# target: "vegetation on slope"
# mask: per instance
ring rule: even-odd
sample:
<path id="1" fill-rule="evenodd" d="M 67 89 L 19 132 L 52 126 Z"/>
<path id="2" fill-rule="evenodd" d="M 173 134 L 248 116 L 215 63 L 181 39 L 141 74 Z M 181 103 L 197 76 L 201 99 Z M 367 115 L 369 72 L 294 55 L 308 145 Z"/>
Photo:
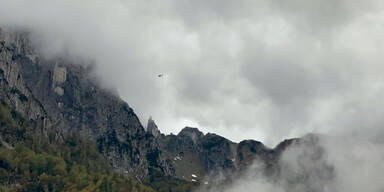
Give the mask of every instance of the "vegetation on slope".
<path id="1" fill-rule="evenodd" d="M 149 181 L 147 184 L 157 191 L 162 192 L 190 192 L 197 188 L 200 184 L 197 182 L 190 182 L 170 176 L 162 175 L 164 174 L 159 171 L 155 169 L 151 168 L 149 170 L 150 174 Z"/>
<path id="2" fill-rule="evenodd" d="M 83 139 L 75 135 L 58 136 L 52 133 L 48 138 L 43 138 L 33 135 L 31 130 L 33 126 L 33 122 L 25 120 L 21 115 L 12 110 L 2 101 L 0 104 L 0 191 L 104 191 L 116 191 L 149 192 L 154 191 L 150 188 L 139 184 L 132 180 L 112 172 L 108 164 L 99 152 L 94 144 Z"/>

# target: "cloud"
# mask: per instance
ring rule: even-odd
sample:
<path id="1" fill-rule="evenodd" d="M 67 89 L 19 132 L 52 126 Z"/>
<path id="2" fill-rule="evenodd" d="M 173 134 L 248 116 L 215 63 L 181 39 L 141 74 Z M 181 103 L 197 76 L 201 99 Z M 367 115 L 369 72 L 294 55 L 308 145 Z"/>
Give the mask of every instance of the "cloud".
<path id="1" fill-rule="evenodd" d="M 124 0 L 65 0 L 0 0 L 0 25 L 26 28 L 32 32 L 33 40 L 48 58 L 64 54 L 83 60 L 89 60 L 97 64 L 96 73 L 102 78 L 105 85 L 116 87 L 122 98 L 130 104 L 144 122 L 151 114 L 163 132 L 178 132 L 183 124 L 188 122 L 200 127 L 204 132 L 215 132 L 236 141 L 247 138 L 262 140 L 271 146 L 286 137 L 299 136 L 312 131 L 323 133 L 338 132 L 368 126 L 379 127 L 384 112 L 378 107 L 383 104 L 379 96 L 383 94 L 383 60 L 382 51 L 384 43 L 382 36 L 384 19 L 383 4 L 380 0 L 357 1 L 338 0 L 314 1 L 301 0 L 285 1 L 280 0 L 264 1 L 242 0 L 238 1 L 198 0 L 194 1 L 180 0 L 146 1 Z M 165 74 L 164 78 L 156 78 L 159 73 Z"/>
<path id="2" fill-rule="evenodd" d="M 262 162 L 255 161 L 253 165 L 249 166 L 244 173 L 239 176 L 234 176 L 234 179 L 214 185 L 207 189 L 205 184 L 195 191 L 223 192 L 248 191 L 256 190 L 262 192 L 288 192 L 292 191 L 299 192 L 317 191 L 321 192 L 340 191 L 361 192 L 359 191 L 375 192 L 382 191 L 384 187 L 381 181 L 381 175 L 384 170 L 384 165 L 381 160 L 384 158 L 383 147 L 383 141 L 375 141 L 376 136 L 364 137 L 365 134 L 355 135 L 351 134 L 347 134 L 343 136 L 332 136 L 320 135 L 313 137 L 313 135 L 304 137 L 300 142 L 290 146 L 284 151 L 279 161 L 279 166 L 278 171 L 271 174 L 264 175 L 265 170 Z"/>
<path id="3" fill-rule="evenodd" d="M 258 139 L 271 147 L 284 138 L 301 136 L 309 132 L 325 133 L 328 138 L 321 143 L 326 155 L 318 161 L 310 161 L 301 155 L 309 150 L 304 146 L 292 149 L 282 157 L 286 177 L 280 177 L 278 185 L 258 174 L 260 167 L 256 164 L 245 177 L 235 181 L 226 191 L 248 191 L 256 188 L 262 191 L 282 192 L 287 190 L 286 182 L 292 172 L 300 173 L 304 170 L 315 170 L 325 164 L 334 168 L 334 176 L 328 181 L 317 175 L 309 175 L 306 185 L 292 186 L 297 192 L 309 186 L 320 187 L 324 191 L 363 191 L 374 192 L 383 190 L 381 175 L 383 171 L 383 115 L 384 80 L 383 76 L 384 22 L 383 2 L 378 0 L 271 0 L 267 1 L 240 0 L 236 1 L 222 0 L 164 0 L 160 1 L 116 0 L 0 0 L 0 27 L 26 29 L 31 32 L 33 42 L 46 57 L 68 55 L 77 60 L 94 62 L 96 66 L 95 73 L 101 77 L 104 86 L 116 88 L 122 98 L 130 104 L 144 122 L 151 114 L 163 132 L 176 132 L 186 125 L 198 126 L 205 132 L 215 132 L 236 141 L 243 139 Z M 156 77 L 160 73 L 164 74 L 163 78 Z"/>

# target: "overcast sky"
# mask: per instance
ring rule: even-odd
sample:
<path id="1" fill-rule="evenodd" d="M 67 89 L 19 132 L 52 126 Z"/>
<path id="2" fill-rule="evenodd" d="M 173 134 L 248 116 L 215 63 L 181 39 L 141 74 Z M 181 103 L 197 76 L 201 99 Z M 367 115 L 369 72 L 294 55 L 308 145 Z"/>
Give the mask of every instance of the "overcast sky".
<path id="1" fill-rule="evenodd" d="M 121 96 L 138 114 L 144 123 L 151 114 L 163 133 L 177 133 L 185 126 L 196 126 L 205 132 L 214 132 L 235 141 L 246 139 L 260 140 L 272 146 L 284 138 L 300 136 L 309 132 L 337 134 L 362 130 L 373 131 L 381 129 L 384 118 L 384 1 L 378 0 L 185 0 L 0 0 L 0 25 L 23 27 L 32 31 L 34 41 L 49 58 L 66 53 L 74 57 L 92 61 L 97 65 L 96 72 L 101 78 L 104 86 L 115 87 Z M 158 79 L 158 74 L 165 74 Z"/>

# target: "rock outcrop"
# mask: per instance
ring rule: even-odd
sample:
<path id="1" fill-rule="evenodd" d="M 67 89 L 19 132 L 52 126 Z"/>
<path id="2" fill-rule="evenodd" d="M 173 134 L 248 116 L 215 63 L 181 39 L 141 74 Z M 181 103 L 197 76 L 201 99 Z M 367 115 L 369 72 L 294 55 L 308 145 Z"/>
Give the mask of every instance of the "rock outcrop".
<path id="1" fill-rule="evenodd" d="M 30 56 L 35 54 L 25 33 L 17 34 L 4 32 L 0 27 L 0 99 L 4 101 L 16 111 L 37 122 L 36 131 L 39 131 L 43 136 L 46 132 L 46 129 L 52 126 L 52 122 L 41 103 L 32 92 L 30 88 L 26 85 L 26 81 L 22 75 L 23 67 L 17 60 L 21 55 L 31 61 L 31 63 L 35 62 L 37 58 Z M 30 59 L 33 58 L 33 61 Z"/>
<path id="2" fill-rule="evenodd" d="M 157 126 L 152 118 L 153 117 L 150 117 L 147 124 L 147 132 L 156 138 L 157 137 L 161 134 Z"/>

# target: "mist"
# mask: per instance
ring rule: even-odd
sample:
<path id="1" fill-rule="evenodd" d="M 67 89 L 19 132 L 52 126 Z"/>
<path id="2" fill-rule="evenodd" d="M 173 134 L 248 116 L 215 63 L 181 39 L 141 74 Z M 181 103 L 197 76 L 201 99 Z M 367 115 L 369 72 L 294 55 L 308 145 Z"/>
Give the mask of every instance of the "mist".
<path id="1" fill-rule="evenodd" d="M 236 192 L 247 191 L 270 192 L 309 192 L 313 191 L 322 192 L 339 192 L 343 191 L 356 192 L 364 191 L 371 192 L 379 192 L 384 190 L 384 185 L 382 181 L 382 174 L 384 170 L 383 158 L 384 160 L 383 142 L 377 140 L 377 137 L 363 138 L 350 135 L 343 137 L 332 137 L 324 135 L 307 135 L 302 138 L 300 142 L 294 144 L 284 151 L 279 161 L 279 166 L 278 171 L 272 174 L 265 174 L 266 168 L 262 162 L 256 160 L 246 171 L 239 176 L 237 175 L 228 182 L 219 179 L 213 180 L 215 184 L 207 188 L 204 184 L 195 191 L 214 192 Z"/>
<path id="2" fill-rule="evenodd" d="M 102 86 L 116 89 L 121 97 L 134 109 L 144 123 L 151 114 L 163 133 L 176 133 L 185 126 L 195 126 L 206 132 L 214 132 L 235 141 L 246 139 L 257 139 L 272 147 L 285 138 L 302 136 L 308 133 L 324 134 L 319 141 L 321 156 L 311 159 L 312 155 L 318 155 L 315 150 L 302 145 L 294 146 L 283 155 L 281 160 L 282 169 L 281 174 L 271 179 L 261 175 L 262 165 L 256 162 L 245 175 L 226 188 L 224 192 L 247 191 L 274 192 L 295 191 L 324 191 L 375 192 L 384 191 L 382 176 L 384 169 L 384 133 L 383 129 L 384 111 L 384 64 L 384 12 L 383 2 L 378 0 L 300 0 L 284 1 L 278 0 L 262 1 L 174 0 L 152 1 L 120 0 L 0 0 L 0 28 L 29 31 L 33 42 L 46 58 L 66 56 L 78 61 L 95 64 L 95 74 L 100 77 Z M 298 184 L 292 184 L 292 179 L 299 179 Z"/>
<path id="3" fill-rule="evenodd" d="M 237 142 L 243 139 L 257 139 L 272 147 L 284 138 L 301 136 L 309 132 L 314 132 L 335 135 L 343 135 L 345 131 L 363 129 L 380 129 L 384 112 L 381 108 L 384 94 L 382 73 L 384 69 L 382 52 L 384 43 L 382 35 L 384 23 L 383 4 L 380 0 L 356 1 L 314 1 L 297 0 L 291 1 L 215 1 L 180 1 L 166 0 L 162 1 L 106 0 L 65 1 L 55 0 L 0 0 L 0 25 L 5 28 L 21 28 L 30 31 L 32 39 L 46 57 L 68 56 L 96 64 L 95 72 L 101 79 L 103 86 L 116 88 L 119 94 L 138 114 L 143 122 L 151 115 L 163 133 L 176 133 L 185 126 L 195 126 L 206 132 L 215 132 Z M 158 74 L 164 74 L 163 78 L 158 78 Z"/>

